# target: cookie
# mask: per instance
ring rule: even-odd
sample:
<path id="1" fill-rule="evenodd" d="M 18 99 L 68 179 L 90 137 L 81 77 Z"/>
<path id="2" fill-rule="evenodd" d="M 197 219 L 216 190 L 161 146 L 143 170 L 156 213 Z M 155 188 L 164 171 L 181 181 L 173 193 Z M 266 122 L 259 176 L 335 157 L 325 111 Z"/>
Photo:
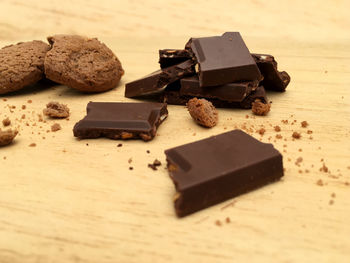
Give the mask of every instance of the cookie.
<path id="1" fill-rule="evenodd" d="M 0 94 L 4 94 L 22 89 L 26 86 L 34 84 L 43 78 L 44 74 L 44 59 L 47 52 L 50 48 L 49 45 L 41 41 L 30 41 L 4 47 L 0 50 Z"/>
<path id="2" fill-rule="evenodd" d="M 189 112 L 191 116 L 199 125 L 210 128 L 215 126 L 218 122 L 218 113 L 216 109 L 211 102 L 207 101 L 206 99 L 202 99 L 192 98 L 187 103 L 187 107 Z"/>
<path id="3" fill-rule="evenodd" d="M 76 35 L 57 35 L 47 38 L 53 48 L 46 54 L 45 61 L 45 73 L 47 78 L 53 81 L 84 92 L 103 92 L 115 88 L 119 82 L 124 72 L 120 62 L 111 50 L 104 44 L 99 41 L 95 38 L 91 39 Z"/>

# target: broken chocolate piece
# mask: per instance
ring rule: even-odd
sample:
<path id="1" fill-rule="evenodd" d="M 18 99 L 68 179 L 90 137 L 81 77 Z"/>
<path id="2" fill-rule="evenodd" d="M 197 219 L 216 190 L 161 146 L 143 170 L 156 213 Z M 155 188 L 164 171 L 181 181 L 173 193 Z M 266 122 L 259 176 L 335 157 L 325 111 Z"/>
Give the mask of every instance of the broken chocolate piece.
<path id="1" fill-rule="evenodd" d="M 179 64 L 156 71 L 148 75 L 143 78 L 130 82 L 125 85 L 125 97 L 129 97 L 129 98 L 133 97 L 142 96 L 162 90 L 165 86 L 183 77 L 195 74 L 194 65 L 195 62 L 191 60 L 186 61 Z"/>
<path id="2" fill-rule="evenodd" d="M 283 71 L 282 72 L 278 71 L 277 67 L 277 63 L 272 55 L 264 54 L 258 54 L 252 53 L 253 58 L 256 62 L 259 69 L 264 78 L 260 84 L 264 86 L 264 88 L 268 90 L 281 91 L 285 91 L 285 90 L 288 85 L 290 81 L 290 77 L 287 72 Z"/>
<path id="3" fill-rule="evenodd" d="M 200 86 L 205 87 L 217 86 L 229 83 L 243 81 L 261 80 L 262 77 L 258 68 L 243 40 L 239 32 L 227 32 L 220 36 L 197 38 L 192 38 L 186 45 L 187 49 L 190 45 L 190 49 L 193 53 L 199 65 L 198 71 Z"/>
<path id="4" fill-rule="evenodd" d="M 91 138 L 106 137 L 112 139 L 138 139 L 140 138 L 145 141 L 152 140 L 156 134 L 156 131 L 159 125 L 165 120 L 168 115 L 166 104 L 156 103 L 130 103 L 98 102 L 90 102 L 87 106 L 87 116 L 76 124 L 73 130 L 75 137 L 82 138 Z"/>
<path id="5" fill-rule="evenodd" d="M 200 87 L 199 82 L 198 75 L 195 76 L 187 77 L 180 80 L 181 86 L 180 91 L 180 95 L 188 95 L 197 97 L 210 98 L 214 98 L 230 102 L 240 102 L 244 100 L 249 94 L 257 88 L 259 83 L 258 81 L 246 82 L 231 83 L 222 85 L 215 87 Z"/>
<path id="6" fill-rule="evenodd" d="M 249 109 L 252 107 L 252 103 L 257 99 L 260 99 L 263 103 L 267 103 L 267 99 L 265 89 L 261 86 L 260 86 L 253 91 L 247 96 L 246 96 L 244 100 L 240 102 L 231 101 L 227 101 L 214 98 L 205 98 L 212 103 L 215 107 L 220 108 L 238 108 Z M 180 89 L 179 84 L 175 82 L 169 85 L 168 85 L 160 99 L 160 101 L 166 102 L 167 104 L 174 105 L 185 105 L 189 100 L 193 98 L 192 96 L 184 95 L 180 95 Z M 200 96 L 196 96 L 199 98 L 203 98 Z"/>
<path id="7" fill-rule="evenodd" d="M 175 205 L 176 214 L 180 217 L 184 216 L 239 195 L 250 191 L 275 181 L 283 176 L 283 172 L 282 155 L 274 148 L 272 144 L 266 144 L 259 141 L 240 130 L 236 130 L 225 133 L 202 140 L 176 147 L 165 151 L 168 169 L 170 176 L 174 183 L 176 188 Z"/>
<path id="8" fill-rule="evenodd" d="M 159 50 L 159 59 L 160 67 L 163 68 L 169 67 L 180 63 L 192 58 L 191 57 L 190 53 L 186 50 L 176 49 L 162 49 L 164 50 Z"/>

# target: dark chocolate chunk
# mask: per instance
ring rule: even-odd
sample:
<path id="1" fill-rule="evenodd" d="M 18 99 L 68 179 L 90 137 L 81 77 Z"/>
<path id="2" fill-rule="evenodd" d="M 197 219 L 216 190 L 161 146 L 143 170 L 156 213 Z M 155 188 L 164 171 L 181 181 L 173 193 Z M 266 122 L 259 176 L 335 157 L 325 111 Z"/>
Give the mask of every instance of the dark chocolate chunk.
<path id="1" fill-rule="evenodd" d="M 193 53 L 199 65 L 198 71 L 199 75 L 200 86 L 203 87 L 217 86 L 229 83 L 242 81 L 261 80 L 261 74 L 256 64 L 244 42 L 239 32 L 227 32 L 220 36 L 197 38 L 193 38 L 186 45 L 187 49 L 190 45 L 190 49 Z"/>
<path id="2" fill-rule="evenodd" d="M 177 191 L 174 202 L 175 206 L 176 214 L 180 217 L 184 216 L 239 195 L 250 191 L 275 181 L 283 176 L 283 170 L 282 155 L 274 148 L 272 144 L 266 144 L 259 141 L 240 130 L 235 130 L 225 133 L 202 140 L 166 150 L 167 165 L 170 176 L 174 183 Z"/>
<path id="3" fill-rule="evenodd" d="M 145 141 L 152 140 L 156 134 L 156 131 L 159 125 L 164 121 L 168 114 L 167 108 L 166 104 L 156 103 L 129 103 L 97 102 L 90 102 L 87 106 L 87 115 L 75 125 L 73 131 L 75 137 L 82 138 L 91 138 L 106 137 L 112 139 L 141 139 Z"/>
<path id="4" fill-rule="evenodd" d="M 162 49 L 164 50 L 159 50 L 159 59 L 160 67 L 163 68 L 169 67 L 180 63 L 192 58 L 191 57 L 190 53 L 186 50 L 172 49 Z"/>
<path id="5" fill-rule="evenodd" d="M 253 58 L 256 62 L 259 69 L 264 78 L 261 83 L 267 90 L 281 91 L 285 91 L 286 88 L 290 81 L 290 77 L 287 72 L 283 71 L 282 72 L 278 71 L 277 67 L 277 63 L 272 55 L 264 54 L 256 54 L 252 53 Z"/>
<path id="6" fill-rule="evenodd" d="M 166 85 L 178 80 L 183 77 L 195 74 L 194 65 L 195 62 L 191 60 L 187 60 L 187 61 L 156 71 L 140 79 L 130 82 L 125 85 L 125 97 L 130 97 L 128 98 L 134 97 L 141 96 L 156 92 L 162 90 Z"/>
<path id="7" fill-rule="evenodd" d="M 210 98 L 214 98 L 230 102 L 240 102 L 244 100 L 248 95 L 258 87 L 259 81 L 244 82 L 232 83 L 222 85 L 215 87 L 200 87 L 199 82 L 198 75 L 190 77 L 187 77 L 180 80 L 181 84 L 180 95 L 188 95 L 197 97 Z"/>
<path id="8" fill-rule="evenodd" d="M 202 96 L 195 96 L 198 98 L 204 98 L 211 102 L 215 107 L 220 108 L 237 108 L 250 109 L 252 106 L 252 104 L 256 99 L 260 99 L 263 103 L 267 103 L 267 99 L 266 94 L 264 87 L 260 86 L 253 91 L 242 100 L 244 101 L 228 101 L 215 98 L 210 98 Z M 181 87 L 179 83 L 175 82 L 169 85 L 168 85 L 164 92 L 161 96 L 160 101 L 165 102 L 171 105 L 185 105 L 189 100 L 193 98 L 193 96 L 185 95 L 181 95 L 180 92 Z"/>

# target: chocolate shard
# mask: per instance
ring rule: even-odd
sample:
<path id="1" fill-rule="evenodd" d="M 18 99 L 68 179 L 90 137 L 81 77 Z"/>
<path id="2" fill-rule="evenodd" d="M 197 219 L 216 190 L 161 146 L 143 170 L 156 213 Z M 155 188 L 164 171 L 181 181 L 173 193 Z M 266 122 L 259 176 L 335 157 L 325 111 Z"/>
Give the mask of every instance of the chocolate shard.
<path id="1" fill-rule="evenodd" d="M 112 139 L 141 139 L 145 141 L 152 140 L 156 134 L 158 126 L 165 120 L 168 115 L 167 107 L 166 104 L 158 103 L 132 103 L 110 102 L 90 102 L 87 106 L 87 115 L 75 125 L 73 130 L 74 136 L 84 139 L 91 138 L 106 137 Z"/>
<path id="2" fill-rule="evenodd" d="M 154 72 L 140 79 L 130 82 L 125 85 L 125 97 L 129 97 L 129 98 L 147 95 L 151 93 L 158 92 L 162 90 L 167 85 L 177 80 L 186 76 L 192 75 L 195 73 L 194 66 L 195 62 L 192 60 L 186 60 L 186 61 Z"/>
<path id="3" fill-rule="evenodd" d="M 215 107 L 220 108 L 237 108 L 250 109 L 252 106 L 252 102 L 259 98 L 263 103 L 267 103 L 267 99 L 265 90 L 263 86 L 259 86 L 249 94 L 241 101 L 236 101 L 232 100 L 230 101 L 222 99 L 219 99 L 215 97 L 211 97 L 207 96 L 207 97 L 198 94 L 197 98 L 204 98 L 211 102 Z M 174 82 L 166 87 L 159 100 L 168 104 L 173 105 L 186 105 L 187 102 L 195 96 L 187 95 L 181 95 L 181 84 L 178 82 Z"/>
<path id="4" fill-rule="evenodd" d="M 192 38 L 186 45 L 187 50 L 193 53 L 199 65 L 198 71 L 199 75 L 200 87 L 206 87 L 217 86 L 229 83 L 244 81 L 261 80 L 262 77 L 258 68 L 243 40 L 239 32 L 227 32 L 220 36 L 197 38 Z"/>
<path id="5" fill-rule="evenodd" d="M 174 203 L 177 216 L 182 217 L 250 191 L 280 179 L 283 175 L 283 170 L 282 155 L 274 148 L 272 144 L 266 144 L 259 141 L 240 130 L 234 130 L 229 132 L 225 133 L 202 140 L 176 147 L 165 151 L 169 174 L 174 183 L 177 192 Z"/>
<path id="6" fill-rule="evenodd" d="M 282 72 L 278 71 L 277 67 L 277 63 L 272 55 L 266 54 L 258 54 L 252 53 L 252 56 L 256 62 L 259 69 L 264 78 L 261 83 L 267 90 L 281 91 L 285 91 L 285 90 L 288 85 L 290 81 L 290 77 L 287 72 L 283 71 Z"/>
<path id="7" fill-rule="evenodd" d="M 186 50 L 176 49 L 161 49 L 163 50 L 159 50 L 159 59 L 160 67 L 162 68 L 166 68 L 180 63 L 192 58 L 190 53 Z"/>
<path id="8" fill-rule="evenodd" d="M 193 76 L 187 77 L 180 80 L 181 86 L 180 91 L 180 95 L 188 95 L 196 97 L 213 98 L 229 102 L 240 102 L 244 100 L 252 91 L 256 90 L 259 84 L 259 81 L 244 82 L 230 83 L 214 87 L 201 87 L 199 84 L 199 80 L 197 75 Z"/>

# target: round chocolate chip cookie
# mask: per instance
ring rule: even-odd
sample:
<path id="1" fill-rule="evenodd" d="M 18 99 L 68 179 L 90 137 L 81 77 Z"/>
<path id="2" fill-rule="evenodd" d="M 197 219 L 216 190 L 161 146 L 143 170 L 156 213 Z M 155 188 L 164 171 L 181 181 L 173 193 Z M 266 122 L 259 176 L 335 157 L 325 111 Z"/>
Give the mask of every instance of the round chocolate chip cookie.
<path id="1" fill-rule="evenodd" d="M 117 86 L 124 72 L 120 62 L 111 50 L 104 44 L 99 41 L 95 38 L 91 39 L 76 35 L 57 35 L 47 38 L 53 48 L 46 54 L 45 61 L 45 73 L 47 78 L 56 82 L 84 92 L 102 92 L 112 89 Z"/>
<path id="2" fill-rule="evenodd" d="M 0 51 L 0 94 L 3 94 L 22 89 L 23 87 L 34 84 L 44 77 L 44 59 L 47 52 L 50 48 L 49 45 L 41 41 L 30 41 L 4 47 Z"/>

